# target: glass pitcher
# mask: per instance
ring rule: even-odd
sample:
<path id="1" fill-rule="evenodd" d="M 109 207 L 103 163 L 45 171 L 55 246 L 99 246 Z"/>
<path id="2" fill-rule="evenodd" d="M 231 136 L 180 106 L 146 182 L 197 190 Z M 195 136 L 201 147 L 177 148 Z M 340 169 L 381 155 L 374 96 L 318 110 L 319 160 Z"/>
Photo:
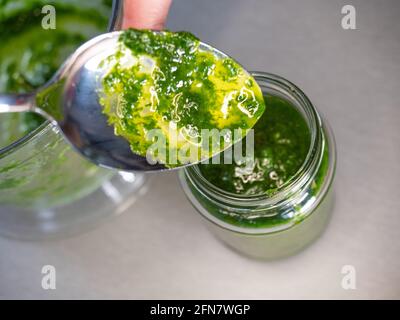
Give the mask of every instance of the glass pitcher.
<path id="1" fill-rule="evenodd" d="M 133 194 L 142 190 L 146 178 L 143 174 L 119 172 L 95 166 L 74 152 L 64 140 L 56 127 L 32 114 L 4 114 L 0 119 L 0 234 L 25 239 L 45 238 L 79 231 L 121 211 L 137 198 Z M 0 38 L 7 49 L 7 43 L 11 43 L 10 56 L 15 49 L 21 54 L 17 68 L 7 58 L 0 50 L 0 93 L 24 92 L 47 81 L 46 76 L 51 74 L 51 63 L 47 63 L 44 57 L 40 57 L 45 62 L 40 70 L 30 63 L 34 54 L 58 55 L 61 62 L 75 47 L 65 48 L 65 43 L 59 45 L 54 41 L 46 41 L 46 34 L 51 38 L 52 32 L 59 32 L 61 41 L 83 42 L 99 33 L 120 29 L 124 2 L 117 0 L 112 1 L 94 0 L 84 2 L 59 0 L 48 1 L 4 1 L 0 16 Z M 47 10 L 39 10 L 48 4 L 52 4 L 56 13 L 56 30 L 39 30 L 44 38 L 43 43 L 37 41 L 38 49 L 24 48 L 23 38 L 30 42 L 30 36 L 35 37 L 34 31 L 44 27 L 36 24 Z M 7 42 L 12 32 L 18 33 L 23 28 L 21 41 L 16 37 Z M 18 45 L 25 49 L 18 50 Z M 37 42 L 32 42 L 35 47 Z"/>

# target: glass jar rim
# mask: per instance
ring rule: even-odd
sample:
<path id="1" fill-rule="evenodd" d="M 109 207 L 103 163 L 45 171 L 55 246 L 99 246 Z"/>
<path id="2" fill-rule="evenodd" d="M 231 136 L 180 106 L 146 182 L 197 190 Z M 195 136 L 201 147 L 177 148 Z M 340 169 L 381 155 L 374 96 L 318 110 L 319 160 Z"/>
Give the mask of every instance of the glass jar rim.
<path id="1" fill-rule="evenodd" d="M 322 125 L 321 117 L 311 102 L 302 90 L 294 84 L 284 78 L 274 74 L 257 71 L 249 72 L 260 85 L 263 82 L 273 83 L 281 89 L 283 93 L 294 95 L 301 101 L 296 100 L 297 104 L 305 111 L 311 136 L 309 149 L 301 167 L 296 172 L 283 186 L 280 190 L 271 195 L 264 193 L 252 195 L 238 194 L 226 191 L 209 182 L 201 173 L 197 165 L 184 169 L 189 175 L 193 174 L 198 181 L 205 186 L 206 189 L 212 191 L 213 196 L 220 197 L 229 202 L 236 203 L 246 202 L 248 204 L 249 201 L 255 205 L 262 203 L 264 205 L 272 205 L 284 201 L 287 197 L 288 192 L 294 193 L 303 187 L 308 182 L 312 180 L 315 174 L 310 174 L 319 164 L 319 159 L 318 155 L 322 149 L 322 142 L 323 138 L 321 133 Z"/>
<path id="2" fill-rule="evenodd" d="M 50 121 L 46 120 L 36 128 L 20 138 L 5 146 L 0 149 L 0 158 L 4 157 L 15 149 L 21 147 L 27 143 L 32 139 L 38 135 L 43 133 L 49 129 L 53 126 Z M 113 31 L 118 29 L 121 22 L 123 9 L 123 0 L 112 0 L 112 6 L 110 14 L 107 28 L 107 32 Z"/>

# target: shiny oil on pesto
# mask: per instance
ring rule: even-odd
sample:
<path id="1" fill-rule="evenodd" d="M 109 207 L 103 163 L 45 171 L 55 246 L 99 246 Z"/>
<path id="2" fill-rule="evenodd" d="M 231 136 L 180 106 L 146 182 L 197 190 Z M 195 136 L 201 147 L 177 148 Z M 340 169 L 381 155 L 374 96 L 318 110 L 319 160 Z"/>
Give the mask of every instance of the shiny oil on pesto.
<path id="1" fill-rule="evenodd" d="M 247 129 L 252 128 L 264 111 L 265 107 L 261 91 L 254 79 L 233 60 L 229 58 L 218 58 L 212 53 L 201 49 L 200 42 L 195 36 L 186 32 L 153 31 L 129 29 L 122 33 L 119 40 L 119 50 L 99 65 L 107 70 L 102 82 L 100 101 L 110 124 L 114 126 L 116 135 L 124 137 L 129 143 L 133 152 L 143 156 L 147 155 L 155 139 L 149 139 L 148 132 L 153 129 L 159 129 L 165 139 L 167 151 L 163 156 L 155 152 L 149 155 L 170 168 L 194 160 L 186 152 L 173 163 L 170 155 L 195 147 L 197 158 L 208 158 L 242 139 Z M 220 134 L 218 143 L 206 150 L 201 132 L 206 129 L 210 130 L 217 129 Z M 240 136 L 235 138 L 232 132 L 236 129 L 243 130 Z"/>

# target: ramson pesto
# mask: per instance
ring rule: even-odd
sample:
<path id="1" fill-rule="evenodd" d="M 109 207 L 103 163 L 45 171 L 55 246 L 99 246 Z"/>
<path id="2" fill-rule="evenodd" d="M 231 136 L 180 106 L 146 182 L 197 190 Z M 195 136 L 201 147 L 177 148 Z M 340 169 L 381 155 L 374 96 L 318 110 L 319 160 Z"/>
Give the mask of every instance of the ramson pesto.
<path id="1" fill-rule="evenodd" d="M 237 196 L 249 199 L 254 196 L 269 198 L 273 196 L 288 185 L 293 179 L 304 163 L 310 147 L 311 135 L 307 122 L 299 110 L 289 101 L 277 95 L 264 94 L 267 113 L 260 118 L 254 128 L 254 161 L 241 164 L 234 162 L 230 164 L 207 164 L 201 163 L 196 166 L 200 174 L 205 180 L 233 197 Z M 220 220 L 236 226 L 255 228 L 275 227 L 291 222 L 300 222 L 303 218 L 301 208 L 294 214 L 267 214 L 262 210 L 252 210 L 248 208 L 238 211 L 219 208 L 211 202 L 204 201 L 203 205 L 207 208 L 208 212 Z M 314 182 L 310 186 L 309 195 L 319 192 L 326 176 L 329 155 L 327 149 L 325 149 L 320 166 L 320 170 L 314 178 Z M 194 194 L 202 201 L 202 196 L 193 189 Z"/>
<path id="2" fill-rule="evenodd" d="M 51 78 L 66 58 L 81 44 L 102 31 L 106 31 L 111 4 L 109 0 L 88 0 L 83 2 L 78 0 L 2 0 L 0 6 L 0 93 L 24 93 L 31 92 L 42 85 Z M 37 127 L 43 122 L 43 118 L 33 113 L 0 114 L 0 149 L 25 135 Z M 56 29 L 44 29 L 41 23 L 45 15 L 41 9 L 46 5 L 53 5 L 56 9 Z"/>
<path id="3" fill-rule="evenodd" d="M 289 181 L 301 167 L 307 155 L 310 144 L 310 133 L 306 121 L 300 112 L 288 101 L 278 96 L 273 96 L 267 95 L 264 100 L 268 113 L 261 117 L 254 128 L 254 161 L 250 161 L 242 164 L 237 163 L 216 165 L 214 164 L 201 164 L 199 168 L 204 177 L 211 183 L 223 190 L 237 194 L 250 195 L 268 194 L 271 195 L 277 191 Z"/>
<path id="4" fill-rule="evenodd" d="M 112 55 L 102 62 L 101 67 L 109 69 L 102 81 L 101 103 L 110 123 L 114 126 L 116 134 L 128 140 L 134 153 L 144 156 L 150 152 L 155 139 L 149 139 L 149 130 L 159 129 L 166 143 L 167 152 L 163 155 L 154 153 L 150 156 L 170 167 L 193 161 L 193 154 L 189 154 L 189 149 L 195 147 L 195 156 L 199 158 L 208 158 L 226 148 L 243 137 L 247 129 L 252 128 L 263 113 L 265 108 L 261 91 L 254 79 L 233 60 L 229 58 L 220 58 L 210 52 L 203 50 L 199 40 L 188 32 L 179 32 L 140 30 L 129 29 L 121 34 L 119 41 L 120 47 L 116 54 Z M 206 150 L 207 144 L 202 139 L 202 132 L 206 129 L 210 130 L 217 129 L 221 134 L 219 143 Z M 235 137 L 232 133 L 236 129 L 243 129 L 240 136 Z M 178 154 L 177 162 L 172 161 L 171 154 Z"/>
<path id="5" fill-rule="evenodd" d="M 334 139 L 331 131 L 307 97 L 296 85 L 276 75 L 254 71 L 253 76 L 260 86 L 264 95 L 267 113 L 261 117 L 254 128 L 254 144 L 255 154 L 254 161 L 231 164 L 199 164 L 187 167 L 180 171 L 180 178 L 184 191 L 193 205 L 204 218 L 210 230 L 221 240 L 236 251 L 255 258 L 270 259 L 282 258 L 298 252 L 317 238 L 328 223 L 333 202 L 331 185 L 334 174 L 336 156 Z"/>
<path id="6" fill-rule="evenodd" d="M 0 93 L 23 93 L 32 92 L 49 80 L 67 57 L 82 43 L 99 34 L 107 31 L 108 19 L 111 9 L 111 0 L 87 0 L 83 2 L 78 0 L 2 0 L 0 6 Z M 41 117 L 33 113 L 0 114 L 0 149 L 9 145 L 38 127 L 41 126 L 36 135 L 18 146 L 0 154 L 0 204 L 10 204 L 32 208 L 41 208 L 59 205 L 81 198 L 96 189 L 105 179 L 110 177 L 112 173 L 95 166 L 85 160 L 73 150 Z M 43 15 L 42 7 L 49 4 L 56 8 L 56 29 L 43 29 L 42 24 Z"/>

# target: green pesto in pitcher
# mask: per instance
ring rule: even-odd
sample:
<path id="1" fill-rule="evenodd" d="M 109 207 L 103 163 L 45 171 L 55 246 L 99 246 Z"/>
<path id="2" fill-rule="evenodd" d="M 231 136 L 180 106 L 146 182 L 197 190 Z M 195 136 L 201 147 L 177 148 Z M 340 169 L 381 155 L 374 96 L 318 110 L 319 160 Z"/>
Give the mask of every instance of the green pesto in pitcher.
<path id="1" fill-rule="evenodd" d="M 97 0 L 80 1 L 76 0 L 2 0 L 0 6 L 0 93 L 30 93 L 48 81 L 68 56 L 80 45 L 91 38 L 107 30 L 108 22 L 111 11 L 111 1 Z M 0 205 L 9 204 L 34 208 L 46 208 L 62 205 L 78 199 L 97 189 L 102 182 L 114 174 L 90 163 L 77 154 L 64 140 L 62 136 L 41 117 L 33 113 L 12 113 L 8 114 L 0 114 L 0 150 L 32 132 L 36 134 L 12 147 L 2 150 L 0 157 Z M 56 29 L 47 29 L 42 28 L 42 19 L 47 15 L 41 11 L 44 5 L 53 5 L 56 10 Z"/>
<path id="2" fill-rule="evenodd" d="M 0 93 L 24 93 L 31 92 L 45 83 L 51 78 L 63 62 L 78 46 L 97 34 L 106 31 L 112 1 L 96 0 L 89 0 L 84 2 L 76 0 L 55 0 L 51 1 L 37 0 L 11 0 L 0 1 Z M 40 116 L 33 113 L 0 114 L 0 149 L 27 134 L 39 126 L 45 120 Z M 56 10 L 56 29 L 43 29 L 42 20 L 46 14 L 42 13 L 41 8 L 46 5 L 53 5 Z"/>

